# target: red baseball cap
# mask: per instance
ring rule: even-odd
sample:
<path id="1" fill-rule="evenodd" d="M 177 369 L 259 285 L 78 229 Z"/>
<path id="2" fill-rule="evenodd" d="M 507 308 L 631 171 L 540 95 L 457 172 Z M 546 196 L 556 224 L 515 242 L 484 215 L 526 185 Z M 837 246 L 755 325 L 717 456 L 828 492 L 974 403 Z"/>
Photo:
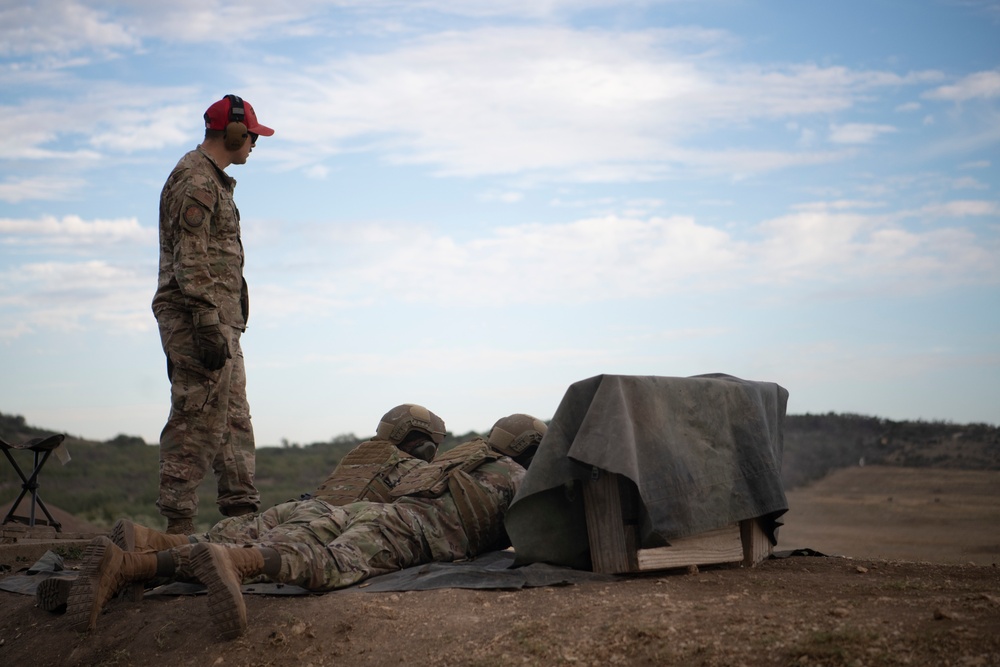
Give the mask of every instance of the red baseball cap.
<path id="1" fill-rule="evenodd" d="M 206 129 L 217 130 L 225 130 L 228 123 L 234 120 L 245 123 L 248 132 L 263 136 L 270 136 L 274 135 L 274 130 L 260 124 L 250 103 L 234 95 L 229 95 L 212 104 L 204 114 Z"/>

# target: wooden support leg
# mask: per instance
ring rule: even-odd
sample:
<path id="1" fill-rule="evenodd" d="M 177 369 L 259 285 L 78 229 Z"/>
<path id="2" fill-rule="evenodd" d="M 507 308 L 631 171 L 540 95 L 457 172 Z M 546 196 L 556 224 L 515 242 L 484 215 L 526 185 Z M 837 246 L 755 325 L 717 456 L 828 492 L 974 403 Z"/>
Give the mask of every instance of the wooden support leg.
<path id="1" fill-rule="evenodd" d="M 584 482 L 583 488 L 588 534 L 593 571 L 603 573 L 623 573 L 636 571 L 636 530 L 634 525 L 626 525 L 623 516 L 622 492 L 618 475 L 595 469 L 595 474 L 593 478 Z"/>

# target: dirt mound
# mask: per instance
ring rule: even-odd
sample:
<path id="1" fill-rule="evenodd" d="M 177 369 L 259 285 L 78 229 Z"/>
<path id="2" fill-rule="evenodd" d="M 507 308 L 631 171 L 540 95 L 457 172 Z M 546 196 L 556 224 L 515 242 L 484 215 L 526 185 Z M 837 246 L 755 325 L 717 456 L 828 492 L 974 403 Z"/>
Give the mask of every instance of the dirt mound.
<path id="1" fill-rule="evenodd" d="M 90 534 L 101 534 L 102 529 L 84 520 L 78 518 L 66 511 L 48 502 L 44 503 L 54 519 L 59 522 L 64 533 Z M 30 513 L 30 498 L 24 498 L 19 505 L 14 515 L 22 517 L 28 517 Z M 13 504 L 13 499 L 0 507 L 0 518 L 5 517 Z M 41 508 L 36 505 L 35 512 L 36 520 L 47 518 Z"/>

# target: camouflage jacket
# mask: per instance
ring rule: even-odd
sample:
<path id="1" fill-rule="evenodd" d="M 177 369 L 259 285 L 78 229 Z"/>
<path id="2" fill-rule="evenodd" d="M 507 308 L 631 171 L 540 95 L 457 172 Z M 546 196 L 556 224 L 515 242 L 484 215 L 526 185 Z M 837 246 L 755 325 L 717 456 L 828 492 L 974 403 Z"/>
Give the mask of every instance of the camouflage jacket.
<path id="1" fill-rule="evenodd" d="M 239 212 L 232 197 L 236 181 L 228 175 L 199 147 L 183 156 L 166 181 L 160 197 L 160 253 L 158 283 L 152 306 L 157 318 L 169 311 L 191 313 L 194 326 L 217 322 L 244 330 L 249 308 L 246 284 L 243 275 L 244 253 L 241 240 Z"/>

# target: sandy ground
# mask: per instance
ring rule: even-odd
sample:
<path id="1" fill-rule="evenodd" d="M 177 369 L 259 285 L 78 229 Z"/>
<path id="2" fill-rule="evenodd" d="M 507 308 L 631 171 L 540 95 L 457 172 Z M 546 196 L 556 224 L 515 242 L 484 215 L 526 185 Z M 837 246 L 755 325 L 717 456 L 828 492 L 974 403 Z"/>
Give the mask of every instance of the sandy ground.
<path id="1" fill-rule="evenodd" d="M 789 507 L 784 526 L 779 531 L 779 550 L 806 547 L 828 554 L 959 564 L 1000 565 L 1000 471 L 966 471 L 868 466 L 839 470 L 808 487 L 787 492 Z"/>
<path id="2" fill-rule="evenodd" d="M 851 557 L 794 557 L 769 560 L 752 569 L 724 567 L 669 571 L 568 586 L 506 591 L 450 589 L 407 593 L 370 593 L 360 589 L 310 597 L 247 597 L 251 631 L 233 642 L 220 642 L 208 620 L 204 596 L 111 602 L 94 632 L 81 635 L 67 628 L 62 617 L 36 608 L 31 597 L 0 592 L 0 664 L 7 665 L 464 665 L 763 665 L 828 666 L 935 665 L 976 666 L 1000 665 L 1000 569 L 996 564 L 1000 486 L 997 474 L 870 468 L 843 470 L 810 488 L 788 493 L 792 510 L 780 535 L 779 550 L 800 546 Z"/>

